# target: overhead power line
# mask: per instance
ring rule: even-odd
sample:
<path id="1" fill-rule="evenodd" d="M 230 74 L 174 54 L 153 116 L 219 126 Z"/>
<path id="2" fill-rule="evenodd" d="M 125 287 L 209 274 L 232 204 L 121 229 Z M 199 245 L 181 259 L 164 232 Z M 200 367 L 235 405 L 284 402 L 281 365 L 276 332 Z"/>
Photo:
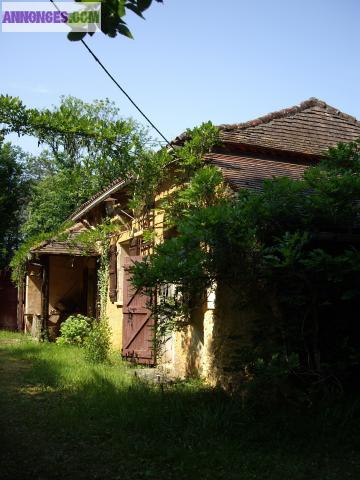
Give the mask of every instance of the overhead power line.
<path id="1" fill-rule="evenodd" d="M 143 117 L 150 125 L 160 136 L 166 143 L 167 145 L 171 145 L 169 141 L 143 111 L 130 96 L 109 71 L 95 54 L 85 41 L 81 38 L 81 42 L 93 58 L 100 66 L 102 69 L 113 82 L 126 97 L 130 102 Z M 59 12 L 60 10 L 53 0 L 49 0 L 54 6 Z"/>

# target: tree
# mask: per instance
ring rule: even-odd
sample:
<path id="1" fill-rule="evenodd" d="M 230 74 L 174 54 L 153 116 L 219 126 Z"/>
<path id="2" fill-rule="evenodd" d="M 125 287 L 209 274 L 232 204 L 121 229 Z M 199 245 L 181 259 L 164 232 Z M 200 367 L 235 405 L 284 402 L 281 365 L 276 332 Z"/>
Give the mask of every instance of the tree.
<path id="1" fill-rule="evenodd" d="M 29 181 L 24 172 L 24 160 L 25 154 L 18 148 L 14 147 L 9 143 L 0 144 L 0 216 L 1 220 L 0 225 L 0 269 L 7 266 L 12 255 L 18 246 L 21 239 L 20 230 L 20 225 L 22 221 L 24 206 L 27 200 L 29 192 Z"/>
<path id="2" fill-rule="evenodd" d="M 8 97 L 1 97 L 3 132 L 16 131 L 21 134 L 29 134 L 36 137 L 46 148 L 36 159 L 29 157 L 27 166 L 28 174 L 34 182 L 21 233 L 27 238 L 39 233 L 52 231 L 60 226 L 76 207 L 117 178 L 121 177 L 126 178 L 136 169 L 136 165 L 147 149 L 150 141 L 146 131 L 131 119 L 125 120 L 121 118 L 117 107 L 107 99 L 87 103 L 70 96 L 62 98 L 59 107 L 44 110 L 26 109 L 19 100 Z"/>
<path id="3" fill-rule="evenodd" d="M 37 138 L 38 142 L 46 147 L 38 157 L 27 156 L 24 170 L 31 189 L 27 203 L 22 210 L 21 224 L 19 228 L 22 242 L 11 261 L 13 278 L 17 283 L 22 280 L 27 257 L 31 248 L 40 242 L 51 238 L 64 229 L 69 215 L 82 203 L 100 190 L 119 177 L 126 180 L 138 175 L 141 164 L 152 164 L 152 155 L 149 149 L 153 144 L 146 131 L 131 119 L 124 119 L 120 117 L 119 109 L 107 99 L 87 103 L 73 97 L 63 97 L 59 106 L 41 110 L 27 108 L 19 98 L 0 95 L 0 140 L 12 132 Z"/>

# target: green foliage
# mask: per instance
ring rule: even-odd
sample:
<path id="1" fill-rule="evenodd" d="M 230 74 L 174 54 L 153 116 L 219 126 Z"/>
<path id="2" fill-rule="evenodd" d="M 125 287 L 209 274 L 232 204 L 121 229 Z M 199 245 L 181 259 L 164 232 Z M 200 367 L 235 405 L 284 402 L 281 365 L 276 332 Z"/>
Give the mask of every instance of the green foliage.
<path id="1" fill-rule="evenodd" d="M 131 39 L 133 38 L 132 34 L 124 20 L 126 13 L 130 12 L 134 13 L 141 18 L 144 19 L 143 12 L 151 6 L 153 0 L 103 0 L 101 3 L 101 29 L 103 33 L 111 38 L 113 38 L 120 34 Z M 78 32 L 70 32 L 67 38 L 71 41 L 78 41 L 82 39 L 86 36 L 86 33 Z M 164 1 L 162 0 L 154 0 L 160 4 Z M 93 35 L 95 33 L 89 33 L 89 35 Z"/>
<path id="2" fill-rule="evenodd" d="M 99 320 L 93 322 L 92 327 L 88 335 L 85 339 L 84 344 L 85 353 L 85 357 L 89 362 L 94 363 L 103 363 L 109 360 L 110 349 L 111 345 L 111 331 L 107 319 L 104 317 Z"/>
<path id="3" fill-rule="evenodd" d="M 180 148 L 176 149 L 176 157 L 178 158 L 181 171 L 187 178 L 192 178 L 192 176 L 198 169 L 203 167 L 204 159 L 204 155 L 210 152 L 212 148 L 220 142 L 218 129 L 210 122 L 203 123 L 200 127 L 196 127 L 192 129 L 188 129 L 185 134 L 185 142 Z"/>
<path id="4" fill-rule="evenodd" d="M 119 232 L 119 224 L 106 218 L 102 223 L 97 226 L 82 232 L 73 240 L 75 244 L 80 244 L 84 248 L 84 252 L 91 252 L 97 250 L 101 253 L 100 257 L 99 266 L 97 274 L 98 282 L 98 289 L 99 305 L 100 319 L 105 316 L 108 294 L 109 268 L 109 241 L 112 235 Z"/>
<path id="5" fill-rule="evenodd" d="M 127 158 L 117 160 L 125 163 L 130 155 L 129 150 L 133 149 L 136 156 L 138 147 L 142 148 L 144 131 L 131 119 L 124 119 L 120 117 L 119 110 L 112 101 L 106 98 L 88 103 L 71 96 L 62 96 L 59 106 L 40 110 L 27 108 L 19 98 L 4 95 L 0 95 L 0 123 L 2 135 L 15 132 L 21 135 L 32 135 L 38 139 L 39 144 L 47 145 L 60 167 L 71 167 L 80 158 L 84 157 L 84 152 L 88 155 L 90 164 L 95 163 L 95 159 L 90 156 L 91 151 L 102 157 L 106 154 L 115 158 L 124 154 Z"/>
<path id="6" fill-rule="evenodd" d="M 26 133 L 27 129 L 29 113 L 20 99 L 16 97 L 12 97 L 7 95 L 0 95 L 0 143 L 4 140 L 5 135 L 12 132 L 21 133 Z"/>
<path id="7" fill-rule="evenodd" d="M 0 269 L 8 265 L 11 257 L 14 251 L 18 246 L 21 239 L 19 224 L 22 222 L 24 206 L 28 197 L 30 185 L 25 173 L 23 164 L 25 155 L 20 149 L 13 147 L 10 143 L 0 144 L 0 216 L 1 220 L 0 225 Z"/>
<path id="8" fill-rule="evenodd" d="M 351 173 L 359 173 L 360 169 L 360 139 L 354 142 L 344 143 L 339 143 L 337 147 L 333 147 L 329 149 L 326 156 L 321 165 L 323 167 L 327 170 L 334 171 L 338 171 L 344 174 Z"/>
<path id="9" fill-rule="evenodd" d="M 167 149 L 162 149 L 157 152 L 148 152 L 140 157 L 137 163 L 133 165 L 132 174 L 132 181 L 129 185 L 129 189 L 132 197 L 128 205 L 134 212 L 135 215 L 140 215 L 147 212 L 153 207 L 156 194 L 159 193 L 160 188 L 165 182 L 169 175 L 168 169 L 173 160 Z"/>
<path id="10" fill-rule="evenodd" d="M 22 478 L 31 465 L 32 477 L 53 478 L 61 463 L 61 471 L 55 477 L 74 478 L 74 471 L 79 479 L 106 478 L 173 480 L 196 479 L 200 473 L 204 480 L 236 479 L 253 480 L 263 479 L 270 480 L 341 480 L 358 478 L 359 468 L 358 444 L 360 403 L 358 396 L 320 404 L 320 408 L 310 405 L 287 402 L 286 406 L 264 402 L 259 409 L 234 393 L 230 395 L 194 380 L 151 384 L 140 381 L 118 356 L 109 363 L 95 365 L 87 362 L 79 348 L 29 341 L 24 335 L 0 331 L 1 366 L 0 387 L 1 427 L 3 464 L 2 477 L 6 479 Z M 56 453 L 49 454 L 49 437 L 56 446 Z M 96 456 L 91 453 L 96 440 Z M 33 448 L 13 448 L 25 444 Z M 273 360 L 274 368 L 279 361 Z"/>
<path id="11" fill-rule="evenodd" d="M 20 133 L 26 133 L 35 136 L 39 142 L 47 147 L 37 161 L 42 167 L 42 174 L 33 188 L 31 198 L 27 208 L 25 223 L 22 230 L 24 236 L 28 237 L 41 232 L 49 232 L 60 226 L 77 207 L 91 196 L 119 177 L 128 178 L 132 173 L 138 160 L 146 150 L 147 134 L 132 120 L 124 120 L 119 115 L 119 111 L 112 102 L 106 99 L 87 103 L 73 97 L 63 97 L 59 107 L 39 111 L 25 110 L 27 116 L 26 125 Z M 2 97 L 0 103 L 8 103 L 8 98 Z M 11 127 L 15 128 L 8 118 Z"/>
<path id="12" fill-rule="evenodd" d="M 57 338 L 56 342 L 60 345 L 72 345 L 83 346 L 86 339 L 90 334 L 94 320 L 94 319 L 87 317 L 83 315 L 78 314 L 76 315 L 70 316 L 61 324 L 60 331 L 61 335 Z"/>
<path id="13" fill-rule="evenodd" d="M 22 114 L 23 124 L 17 133 L 35 135 L 41 144 L 46 144 L 49 149 L 43 152 L 39 158 L 40 165 L 31 165 L 33 177 L 36 181 L 27 210 L 27 218 L 21 230 L 27 239 L 14 257 L 12 263 L 14 277 L 18 283 L 23 277 L 30 249 L 42 241 L 51 238 L 59 238 L 59 230 L 64 229 L 64 220 L 79 204 L 121 174 L 124 179 L 131 180 L 129 208 L 133 208 L 136 215 L 147 214 L 153 206 L 156 194 L 163 188 L 175 168 L 180 175 L 178 191 L 175 195 L 172 211 L 189 209 L 191 205 L 211 205 L 213 192 L 219 197 L 222 190 L 222 176 L 215 168 L 203 166 L 203 157 L 218 140 L 218 131 L 209 123 L 188 132 L 183 149 L 175 159 L 167 149 L 154 153 L 145 151 L 146 136 L 132 121 L 123 121 L 118 118 L 118 110 L 108 101 L 96 101 L 91 105 L 71 97 L 63 98 L 59 108 L 39 111 L 26 109 L 21 102 L 9 97 L 0 97 L 0 104 L 5 110 L 2 120 L 5 127 L 13 130 L 18 127 L 17 118 Z M 92 251 L 96 248 L 102 251 L 98 276 L 99 306 L 101 319 L 105 313 L 108 289 L 108 246 L 111 233 L 120 229 L 117 224 L 106 221 L 99 226 L 82 233 L 73 240 L 64 236 L 69 242 L 73 241 Z M 92 333 L 89 349 L 99 341 L 103 331 L 106 344 L 106 328 Z M 149 240 L 153 239 L 153 232 L 149 232 Z M 95 352 L 94 357 L 102 355 Z M 193 180 L 190 173 L 195 174 Z"/>
<path id="14" fill-rule="evenodd" d="M 176 187 L 176 191 L 169 198 L 163 199 L 162 206 L 166 211 L 168 221 L 176 221 L 175 212 L 184 210 L 192 204 L 198 203 L 202 201 L 211 201 L 211 191 L 217 195 L 222 190 L 223 180 L 221 175 L 214 167 L 205 167 L 203 158 L 219 140 L 218 130 L 209 121 L 191 130 L 187 130 L 183 146 L 172 149 L 162 149 L 156 152 L 148 152 L 140 157 L 138 162 L 133 165 L 131 180 L 128 187 L 131 197 L 128 205 L 137 217 L 148 215 L 154 204 L 156 195 L 168 188 Z"/>
<path id="15" fill-rule="evenodd" d="M 182 322 L 189 320 L 192 309 L 198 307 L 204 300 L 204 294 L 206 290 L 222 280 L 230 284 L 239 280 L 239 273 L 237 267 L 241 266 L 243 275 L 247 271 L 252 273 L 253 265 L 257 260 L 260 248 L 254 236 L 254 232 L 244 218 L 242 210 L 230 199 L 220 198 L 218 205 L 189 210 L 177 224 L 177 236 L 172 238 L 157 246 L 153 255 L 144 262 L 136 264 L 133 269 L 133 281 L 138 288 L 143 287 L 147 289 L 156 288 L 160 290 L 170 284 L 176 285 L 177 295 L 183 300 L 176 302 L 178 316 L 181 305 L 183 309 L 180 317 Z M 165 302 L 169 312 L 174 312 L 170 305 Z M 170 321 L 174 320 L 173 314 Z M 247 254 L 242 253 L 243 249 Z"/>
<path id="16" fill-rule="evenodd" d="M 324 162 L 307 170 L 303 180 L 297 181 L 285 178 L 266 181 L 262 192 L 241 192 L 234 198 L 227 195 L 214 169 L 210 167 L 196 168 L 190 179 L 167 206 L 167 215 L 176 217 L 177 236 L 155 247 L 154 253 L 144 262 L 133 267 L 133 279 L 137 287 L 161 292 L 170 283 L 177 289 L 175 298 L 161 300 L 154 313 L 166 329 L 166 323 L 174 329 L 191 321 L 191 313 L 203 303 L 206 290 L 216 285 L 227 285 L 239 292 L 238 304 L 256 302 L 259 296 L 267 307 L 271 320 L 253 325 L 254 352 L 250 363 L 262 358 L 267 362 L 272 358 L 288 358 L 292 355 L 301 355 L 303 367 L 317 379 L 319 374 L 332 376 L 349 364 L 355 344 L 355 336 L 343 340 L 349 344 L 329 359 L 329 352 L 320 351 L 319 336 L 324 309 L 330 306 L 346 309 L 348 301 L 359 302 L 360 258 L 356 236 L 350 234 L 359 230 L 360 186 L 359 144 L 343 145 L 330 151 Z M 342 328 L 339 319 L 337 327 L 335 322 L 328 334 L 335 338 Z M 183 149 L 190 152 L 190 165 L 196 165 L 196 161 L 191 160 L 192 148 Z"/>
<path id="17" fill-rule="evenodd" d="M 338 371 L 338 364 L 346 365 L 354 348 L 353 338 L 343 339 L 344 346 L 337 349 L 333 358 L 323 360 L 319 350 L 319 329 L 324 309 L 359 301 L 360 260 L 357 241 L 352 239 L 359 228 L 360 182 L 360 154 L 359 141 L 330 150 L 322 163 L 307 170 L 302 181 L 283 178 L 265 181 L 262 192 L 243 191 L 233 196 L 224 185 L 221 173 L 214 167 L 204 164 L 204 157 L 219 141 L 218 131 L 209 123 L 187 132 L 182 146 L 154 153 L 146 151 L 144 134 L 133 123 L 120 120 L 114 106 L 105 101 L 89 105 L 72 98 L 63 99 L 59 109 L 39 111 L 28 110 L 16 99 L 1 96 L 0 103 L 6 110 L 0 114 L 3 132 L 14 131 L 34 134 L 50 149 L 40 157 L 45 175 L 33 168 L 31 175 L 37 182 L 27 213 L 29 217 L 22 231 L 27 235 L 59 225 L 77 205 L 119 175 L 129 182 L 130 206 L 136 217 L 147 216 L 153 207 L 156 195 L 165 189 L 175 187 L 169 197 L 162 202 L 168 227 L 176 227 L 176 236 L 155 247 L 153 254 L 132 268 L 136 287 L 158 291 L 161 300 L 152 306 L 159 331 L 163 332 L 188 324 L 194 311 L 202 305 L 207 289 L 226 284 L 238 292 L 239 305 L 254 302 L 258 295 L 268 308 L 270 321 L 256 324 L 253 332 L 254 354 L 241 368 L 249 371 L 260 358 L 273 372 L 275 359 L 288 360 L 293 355 L 299 355 L 309 376 Z M 77 240 L 92 249 L 96 246 L 102 251 L 99 276 L 100 310 L 103 318 L 107 296 L 109 239 L 117 225 L 107 222 L 94 231 L 90 230 Z M 29 249 L 23 248 L 15 259 L 14 269 L 18 277 Z M 106 330 L 102 323 L 99 332 L 94 331 L 93 343 L 100 342 L 102 327 L 106 345 Z M 174 285 L 174 295 L 170 298 L 160 294 L 170 285 Z M 154 232 L 150 230 L 144 235 L 151 243 L 154 239 Z M 340 238 L 335 245 L 329 241 L 334 235 Z M 353 354 L 354 363 L 359 362 Z"/>
<path id="18" fill-rule="evenodd" d="M 189 182 L 185 185 L 171 197 L 166 206 L 167 216 L 169 222 L 175 224 L 180 220 L 190 216 L 198 209 L 210 207 L 218 204 L 228 196 L 226 187 L 224 186 L 224 182 L 222 174 L 216 167 L 210 166 L 204 166 L 195 172 Z"/>
<path id="19" fill-rule="evenodd" d="M 0 235 L 3 263 L 8 261 L 22 239 L 22 244 L 12 261 L 13 275 L 17 282 L 21 280 L 25 263 L 31 247 L 42 241 L 50 238 L 66 228 L 64 223 L 76 207 L 117 178 L 131 178 L 146 151 L 149 139 L 145 131 L 132 120 L 125 120 L 121 118 L 117 107 L 107 99 L 87 103 L 73 97 L 62 97 L 60 106 L 41 110 L 27 109 L 19 99 L 1 95 L 0 100 L 0 130 L 3 136 L 11 132 L 35 136 L 39 143 L 47 147 L 37 158 L 26 156 L 19 150 L 6 145 L 2 146 L 1 168 L 6 170 L 1 177 L 3 191 L 8 193 L 1 197 L 0 204 L 3 220 Z"/>
<path id="20" fill-rule="evenodd" d="M 81 169 L 76 168 L 57 172 L 55 175 L 47 176 L 42 179 L 33 187 L 30 200 L 27 206 L 26 217 L 25 221 L 21 228 L 24 238 L 30 238 L 35 236 L 40 232 L 48 233 L 60 228 L 68 217 L 75 209 L 77 205 L 81 204 L 84 199 L 84 194 L 82 191 L 84 180 L 81 176 Z"/>
<path id="21" fill-rule="evenodd" d="M 300 368 L 300 362 L 299 355 L 295 353 L 285 355 L 282 353 L 273 353 L 267 358 L 256 358 L 250 354 L 247 361 L 243 365 L 243 371 L 245 372 L 246 392 L 246 401 L 253 406 L 260 407 L 266 405 L 267 408 L 271 409 L 280 405 L 291 403 L 299 408 L 303 406 L 308 407 L 311 403 L 311 399 L 307 392 L 298 384 L 294 380 Z"/>
<path id="22" fill-rule="evenodd" d="M 109 277 L 109 243 L 107 240 L 102 243 L 102 250 L 100 260 L 100 264 L 98 270 L 98 288 L 99 304 L 100 318 L 105 318 L 106 307 L 108 299 Z"/>
<path id="23" fill-rule="evenodd" d="M 100 251 L 103 248 L 108 248 L 108 241 L 111 236 L 118 232 L 121 227 L 118 222 L 112 221 L 108 218 L 106 218 L 95 227 L 92 227 L 82 231 L 78 234 L 77 234 L 75 238 L 69 239 L 70 244 L 72 243 L 76 245 L 80 244 L 84 248 L 85 252 L 93 252 L 97 247 Z"/>
<path id="24" fill-rule="evenodd" d="M 62 324 L 60 328 L 61 335 L 56 342 L 60 345 L 75 345 L 84 348 L 84 353 L 86 360 L 94 364 L 108 362 L 111 349 L 111 330 L 108 324 L 107 318 L 103 316 L 100 320 L 97 320 L 78 314 L 69 317 Z"/>

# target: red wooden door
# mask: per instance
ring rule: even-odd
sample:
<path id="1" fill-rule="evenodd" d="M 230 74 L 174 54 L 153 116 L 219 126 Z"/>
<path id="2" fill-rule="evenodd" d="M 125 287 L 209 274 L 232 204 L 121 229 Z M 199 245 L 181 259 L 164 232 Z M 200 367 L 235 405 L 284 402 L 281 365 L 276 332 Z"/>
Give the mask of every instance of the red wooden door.
<path id="1" fill-rule="evenodd" d="M 143 295 L 139 291 L 135 289 L 131 283 L 131 274 L 127 269 L 135 263 L 143 260 L 141 256 L 124 257 L 124 274 L 123 297 L 123 324 L 122 353 L 125 358 L 130 359 L 141 364 L 154 364 L 155 360 L 153 344 L 154 332 L 153 328 L 154 323 L 147 305 L 150 299 L 147 295 Z"/>

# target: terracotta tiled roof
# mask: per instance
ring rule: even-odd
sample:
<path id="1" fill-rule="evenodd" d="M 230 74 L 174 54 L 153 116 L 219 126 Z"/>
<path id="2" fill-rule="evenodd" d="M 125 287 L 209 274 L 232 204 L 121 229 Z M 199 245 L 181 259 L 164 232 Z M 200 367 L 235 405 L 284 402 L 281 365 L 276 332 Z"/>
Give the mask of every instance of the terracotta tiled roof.
<path id="1" fill-rule="evenodd" d="M 210 163 L 219 167 L 224 175 L 225 181 L 235 190 L 242 188 L 246 188 L 254 190 L 261 190 L 264 179 L 270 179 L 276 177 L 288 177 L 293 179 L 297 179 L 301 178 L 305 170 L 309 166 L 299 163 L 292 163 L 263 156 L 235 155 L 219 154 L 214 153 L 206 156 L 206 160 Z"/>
<path id="2" fill-rule="evenodd" d="M 216 157 L 216 162 L 223 172 L 225 177 L 234 188 L 242 186 L 254 188 L 259 188 L 263 179 L 275 176 L 289 176 L 293 178 L 299 178 L 306 167 L 296 162 L 296 156 L 300 157 L 305 155 L 309 157 L 319 158 L 327 148 L 334 146 L 339 142 L 348 142 L 360 138 L 360 123 L 357 119 L 334 108 L 314 97 L 296 106 L 275 112 L 245 123 L 226 125 L 219 125 L 221 139 L 224 145 L 240 148 L 244 151 L 260 151 L 258 157 L 246 154 L 237 156 L 221 155 Z M 125 182 L 120 179 L 116 179 L 108 186 L 93 196 L 76 210 L 70 218 L 74 220 L 80 219 L 82 215 L 116 191 L 124 186 Z M 265 157 L 267 151 L 293 154 L 295 160 L 291 161 L 289 156 L 287 161 L 276 160 Z M 180 145 L 188 138 L 186 133 L 176 138 L 171 144 Z"/>
<path id="3" fill-rule="evenodd" d="M 248 146 L 318 156 L 331 146 L 335 146 L 339 142 L 347 142 L 360 138 L 360 122 L 355 118 L 335 108 L 316 98 L 311 98 L 296 106 L 277 111 L 244 123 L 219 125 L 221 140 L 225 143 L 239 144 L 243 147 Z M 171 144 L 180 145 L 187 139 L 187 134 L 185 133 L 176 138 Z"/>
<path id="4" fill-rule="evenodd" d="M 312 155 L 320 155 L 328 148 L 335 145 L 339 142 L 348 142 L 360 138 L 360 122 L 353 117 L 341 112 L 322 101 L 312 98 L 294 107 L 278 111 L 252 121 L 240 124 L 219 126 L 222 142 L 239 144 Z"/>
<path id="5" fill-rule="evenodd" d="M 98 256 L 99 254 L 95 250 L 90 252 L 86 249 L 80 244 L 76 244 L 74 240 L 78 234 L 86 230 L 86 227 L 82 223 L 78 223 L 73 226 L 66 231 L 70 233 L 70 239 L 67 241 L 60 241 L 52 239 L 43 242 L 39 245 L 31 249 L 31 253 L 36 254 L 52 254 L 59 255 L 64 254 L 74 256 L 80 256 L 84 255 L 89 256 Z"/>
<path id="6" fill-rule="evenodd" d="M 49 241 L 45 242 L 41 245 L 31 250 L 32 253 L 37 254 L 69 255 L 74 256 L 84 256 L 82 255 L 91 256 L 98 256 L 98 252 L 89 252 L 82 247 L 71 244 L 67 242 L 55 241 L 54 239 Z"/>

